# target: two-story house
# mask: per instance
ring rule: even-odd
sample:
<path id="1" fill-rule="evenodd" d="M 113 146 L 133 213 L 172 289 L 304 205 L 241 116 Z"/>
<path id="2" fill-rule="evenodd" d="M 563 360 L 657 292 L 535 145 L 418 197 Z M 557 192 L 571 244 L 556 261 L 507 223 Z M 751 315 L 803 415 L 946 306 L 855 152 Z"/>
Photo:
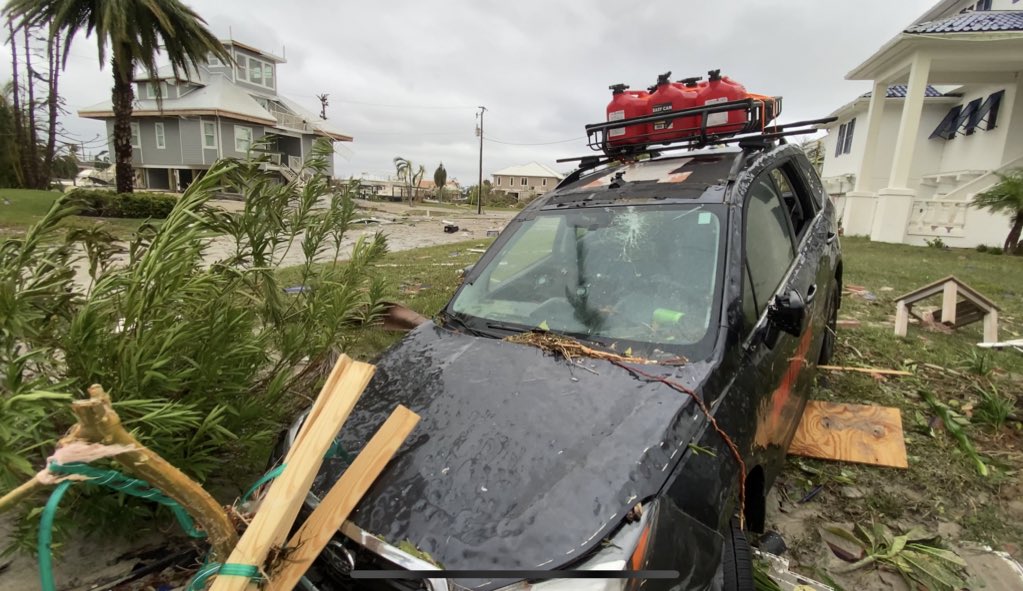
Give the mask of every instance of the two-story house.
<path id="1" fill-rule="evenodd" d="M 839 209 L 845 234 L 870 236 L 872 240 L 921 245 L 938 237 L 949 246 L 972 247 L 981 244 L 1001 244 L 1010 226 L 1010 218 L 970 206 L 974 196 L 998 183 L 998 174 L 1023 166 L 1023 4 L 1018 0 L 942 0 L 845 76 L 847 80 L 872 80 L 873 90 L 831 113 L 839 119 L 828 125 L 822 176 Z"/>
<path id="2" fill-rule="evenodd" d="M 565 177 L 545 165 L 534 162 L 528 164 L 509 167 L 493 173 L 493 190 L 501 191 L 515 198 L 519 201 L 528 199 L 551 190 Z"/>
<path id="3" fill-rule="evenodd" d="M 214 57 L 194 71 L 176 73 L 168 66 L 160 68 L 155 79 L 145 75 L 136 78 L 136 98 L 132 118 L 133 165 L 136 172 L 136 186 L 147 189 L 181 191 L 219 159 L 225 157 L 244 157 L 254 142 L 263 138 L 268 139 L 271 162 L 268 167 L 279 172 L 285 179 L 293 179 L 311 153 L 314 140 L 320 136 L 333 142 L 353 141 L 351 137 L 279 93 L 278 66 L 286 62 L 284 58 L 232 40 L 222 41 L 234 58 L 234 63 L 225 63 Z M 79 110 L 79 116 L 106 121 L 108 138 L 113 136 L 113 112 L 110 100 Z M 157 85 L 162 100 L 157 102 Z"/>

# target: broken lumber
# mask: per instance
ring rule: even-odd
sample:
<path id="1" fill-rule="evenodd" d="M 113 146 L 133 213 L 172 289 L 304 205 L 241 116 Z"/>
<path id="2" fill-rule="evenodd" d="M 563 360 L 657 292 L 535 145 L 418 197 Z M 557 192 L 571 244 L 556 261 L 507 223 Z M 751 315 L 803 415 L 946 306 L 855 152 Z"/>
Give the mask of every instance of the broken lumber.
<path id="1" fill-rule="evenodd" d="M 272 548 L 283 546 L 329 447 L 371 378 L 375 370 L 373 365 L 353 361 L 342 354 L 323 387 L 317 401 L 299 432 L 294 445 L 287 456 L 284 470 L 271 484 L 251 522 L 226 562 L 243 565 L 253 565 L 262 569 Z M 233 591 L 256 590 L 257 584 L 242 576 L 217 576 L 211 588 L 214 591 Z"/>
<path id="2" fill-rule="evenodd" d="M 399 406 L 369 441 L 287 544 L 292 549 L 281 571 L 272 575 L 266 589 L 270 591 L 289 591 L 297 586 L 299 581 L 376 479 L 419 421 L 419 416 L 404 406 Z"/>
<path id="3" fill-rule="evenodd" d="M 801 420 L 788 450 L 790 454 L 821 459 L 843 461 L 901 468 L 908 468 L 908 463 L 900 411 L 895 408 L 887 407 L 808 401 Z"/>
<path id="4" fill-rule="evenodd" d="M 872 374 L 884 375 L 909 376 L 913 375 L 911 372 L 900 370 L 873 368 L 865 368 L 842 366 L 822 365 L 818 365 L 818 369 L 833 371 L 848 371 Z"/>

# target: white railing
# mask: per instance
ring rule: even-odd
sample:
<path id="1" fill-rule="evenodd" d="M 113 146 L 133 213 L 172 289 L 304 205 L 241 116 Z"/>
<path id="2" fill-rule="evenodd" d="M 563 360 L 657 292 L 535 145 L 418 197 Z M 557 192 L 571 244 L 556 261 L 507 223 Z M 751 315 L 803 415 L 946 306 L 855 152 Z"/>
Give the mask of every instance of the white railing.
<path id="1" fill-rule="evenodd" d="M 907 234 L 925 236 L 960 237 L 965 235 L 965 229 L 967 210 L 969 206 L 968 202 L 942 199 L 914 199 L 907 227 Z"/>
<path id="2" fill-rule="evenodd" d="M 288 167 L 297 172 L 302 169 L 303 165 L 303 161 L 301 157 L 289 155 L 288 158 Z"/>
<path id="3" fill-rule="evenodd" d="M 278 126 L 303 131 L 313 131 L 312 126 L 305 122 L 303 118 L 297 115 L 276 109 L 271 108 L 270 111 L 277 121 Z"/>
<path id="4" fill-rule="evenodd" d="M 975 194 L 985 191 L 999 182 L 998 172 L 1003 174 L 1015 168 L 1023 166 L 1023 154 L 1003 164 L 996 169 L 976 177 L 942 196 L 943 200 L 971 202 Z"/>

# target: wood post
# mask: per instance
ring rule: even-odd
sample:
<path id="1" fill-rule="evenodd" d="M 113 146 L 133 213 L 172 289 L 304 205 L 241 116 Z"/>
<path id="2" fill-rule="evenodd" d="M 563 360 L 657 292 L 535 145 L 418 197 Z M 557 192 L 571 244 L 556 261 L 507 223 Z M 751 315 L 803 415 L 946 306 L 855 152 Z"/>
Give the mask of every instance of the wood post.
<path id="1" fill-rule="evenodd" d="M 287 543 L 292 550 L 282 570 L 272 575 L 266 591 L 291 591 L 340 527 L 419 421 L 419 416 L 403 406 L 399 406 L 370 440 L 300 528 Z"/>
<path id="2" fill-rule="evenodd" d="M 897 336 L 906 337 L 908 332 L 909 313 L 909 309 L 905 301 L 899 300 L 896 304 L 895 333 Z"/>
<path id="3" fill-rule="evenodd" d="M 943 289 L 941 317 L 941 323 L 951 326 L 956 324 L 956 312 L 958 295 L 957 286 L 954 281 L 949 281 L 944 284 Z"/>
<path id="4" fill-rule="evenodd" d="M 984 341 L 987 343 L 993 343 L 998 342 L 998 310 L 992 309 L 986 312 L 983 321 L 983 331 Z"/>

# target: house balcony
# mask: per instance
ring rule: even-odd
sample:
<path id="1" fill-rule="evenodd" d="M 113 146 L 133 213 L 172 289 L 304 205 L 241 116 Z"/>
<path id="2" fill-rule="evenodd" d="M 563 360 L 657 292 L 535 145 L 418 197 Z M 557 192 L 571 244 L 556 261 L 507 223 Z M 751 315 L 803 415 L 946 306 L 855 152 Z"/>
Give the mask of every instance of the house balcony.
<path id="1" fill-rule="evenodd" d="M 277 121 L 277 126 L 283 129 L 293 130 L 303 133 L 312 133 L 316 130 L 300 116 L 277 109 L 271 108 L 270 112 Z"/>

